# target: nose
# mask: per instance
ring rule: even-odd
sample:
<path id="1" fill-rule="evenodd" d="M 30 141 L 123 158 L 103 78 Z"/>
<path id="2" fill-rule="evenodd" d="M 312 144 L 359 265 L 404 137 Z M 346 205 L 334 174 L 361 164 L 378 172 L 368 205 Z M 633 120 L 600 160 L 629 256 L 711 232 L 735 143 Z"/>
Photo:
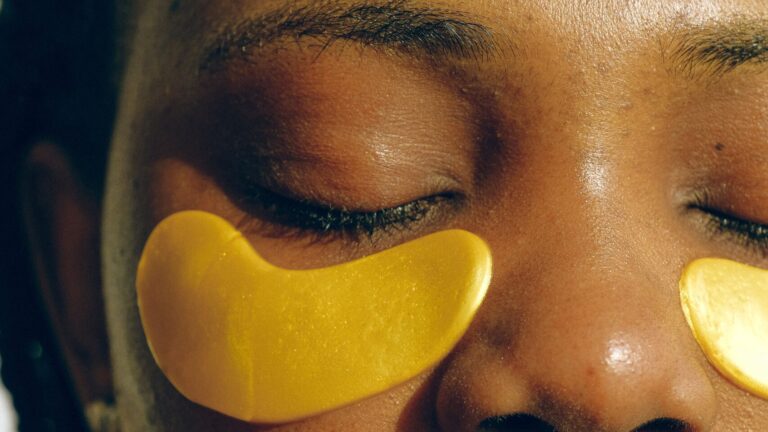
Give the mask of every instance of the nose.
<path id="1" fill-rule="evenodd" d="M 584 229 L 575 227 L 568 238 L 578 246 L 563 248 L 562 238 L 544 238 L 513 266 L 515 270 L 496 275 L 495 283 L 471 332 L 446 365 L 438 391 L 437 404 L 438 421 L 444 431 L 519 431 L 598 432 L 707 431 L 712 427 L 716 405 L 714 390 L 705 371 L 706 365 L 690 335 L 679 305 L 675 272 L 678 264 L 650 252 L 649 247 L 636 237 L 631 239 L 613 239 L 609 248 L 594 241 L 595 235 L 577 238 Z"/>

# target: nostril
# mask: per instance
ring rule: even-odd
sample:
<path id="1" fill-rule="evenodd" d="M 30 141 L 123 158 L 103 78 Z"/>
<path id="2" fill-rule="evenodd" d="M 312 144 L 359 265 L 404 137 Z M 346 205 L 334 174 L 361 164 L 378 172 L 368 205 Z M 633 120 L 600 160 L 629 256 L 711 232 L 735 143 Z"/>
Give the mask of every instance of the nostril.
<path id="1" fill-rule="evenodd" d="M 534 416 L 525 414 L 517 414 L 513 415 L 492 417 L 484 420 L 478 425 L 478 432 L 556 432 L 556 429 L 548 423 Z M 673 419 L 661 418 L 647 423 L 633 430 L 633 432 L 692 432 L 692 429 L 684 422 Z"/>
<path id="2" fill-rule="evenodd" d="M 634 430 L 634 432 L 692 432 L 692 429 L 684 422 L 672 419 L 663 418 L 661 419 L 657 419 L 643 425 Z"/>
<path id="3" fill-rule="evenodd" d="M 534 416 L 525 414 L 516 414 L 514 415 L 492 417 L 484 420 L 478 425 L 478 432 L 555 432 L 555 427 Z"/>

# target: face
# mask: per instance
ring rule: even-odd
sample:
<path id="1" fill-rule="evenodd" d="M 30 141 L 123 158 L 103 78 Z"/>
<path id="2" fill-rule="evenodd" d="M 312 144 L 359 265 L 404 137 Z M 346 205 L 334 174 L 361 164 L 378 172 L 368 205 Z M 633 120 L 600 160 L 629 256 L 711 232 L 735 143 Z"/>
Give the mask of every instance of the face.
<path id="1" fill-rule="evenodd" d="M 103 240 L 107 311 L 118 401 L 127 430 L 412 431 L 536 430 L 581 431 L 739 431 L 768 429 L 768 404 L 730 384 L 707 363 L 689 330 L 679 303 L 678 282 L 685 264 L 710 255 L 768 268 L 768 161 L 765 138 L 768 134 L 767 5 L 759 0 L 634 1 L 506 0 L 392 2 L 373 7 L 346 2 L 146 1 L 139 17 L 124 82 L 108 177 Z M 464 338 L 442 363 L 401 386 L 355 404 L 289 425 L 255 425 L 238 422 L 189 402 L 175 391 L 152 360 L 138 316 L 134 283 L 138 257 L 151 229 L 168 215 L 187 209 L 200 209 L 222 216 L 240 229 L 267 260 L 285 268 L 315 268 L 350 261 L 444 229 L 461 227 L 487 240 L 494 257 L 494 275 L 488 295 Z"/>

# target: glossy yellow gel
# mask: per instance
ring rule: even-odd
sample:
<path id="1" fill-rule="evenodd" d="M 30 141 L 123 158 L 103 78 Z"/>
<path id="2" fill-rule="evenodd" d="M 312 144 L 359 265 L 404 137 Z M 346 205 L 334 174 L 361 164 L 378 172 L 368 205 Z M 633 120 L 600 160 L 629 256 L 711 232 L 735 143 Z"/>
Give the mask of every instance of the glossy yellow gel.
<path id="1" fill-rule="evenodd" d="M 760 397 L 768 398 L 768 271 L 728 260 L 708 258 L 695 261 L 686 267 L 680 282 L 682 304 L 686 318 L 698 342 L 711 363 L 726 377 L 740 387 Z"/>
<path id="2" fill-rule="evenodd" d="M 138 301 L 144 330 L 155 360 L 174 386 L 190 400 L 244 421 L 274 423 L 292 421 L 331 410 L 385 391 L 423 372 L 446 356 L 466 331 L 486 293 L 491 277 L 491 257 L 487 245 L 479 237 L 459 229 L 440 232 L 352 262 L 317 270 L 288 270 L 275 267 L 261 258 L 246 239 L 224 219 L 202 211 L 190 211 L 173 214 L 158 225 L 147 242 L 137 272 Z"/>

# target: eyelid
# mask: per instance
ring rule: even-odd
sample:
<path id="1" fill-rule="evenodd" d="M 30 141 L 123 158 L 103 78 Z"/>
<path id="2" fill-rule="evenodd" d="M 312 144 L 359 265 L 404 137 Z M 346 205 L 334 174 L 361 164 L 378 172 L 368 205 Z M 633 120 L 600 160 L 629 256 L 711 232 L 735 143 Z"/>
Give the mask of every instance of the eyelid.
<path id="1" fill-rule="evenodd" d="M 768 225 L 748 220 L 730 213 L 722 210 L 718 206 L 713 205 L 711 197 L 706 193 L 695 195 L 694 201 L 689 208 L 703 213 L 707 218 L 707 228 L 712 234 L 727 237 L 741 246 L 749 250 L 757 253 L 763 259 L 768 258 Z"/>
<path id="2" fill-rule="evenodd" d="M 768 257 L 768 225 L 764 225 L 737 218 L 715 210 L 709 210 L 707 212 L 711 222 L 711 228 L 716 232 L 722 234 L 729 234 L 749 248 L 756 248 L 761 256 Z"/>
<path id="3" fill-rule="evenodd" d="M 370 240 L 380 233 L 387 234 L 413 229 L 415 225 L 436 217 L 439 210 L 449 204 L 453 207 L 460 201 L 455 193 L 446 193 L 427 196 L 393 207 L 370 211 L 350 210 L 308 200 L 295 199 L 264 189 L 253 190 L 241 200 L 247 210 L 254 214 L 254 218 L 271 226 L 273 230 L 271 234 L 277 237 L 311 237 L 317 240 L 333 240 L 339 237 L 357 241 L 364 238 Z M 264 227 L 259 225 L 259 230 L 263 231 Z M 248 226 L 240 228 L 247 230 Z"/>

